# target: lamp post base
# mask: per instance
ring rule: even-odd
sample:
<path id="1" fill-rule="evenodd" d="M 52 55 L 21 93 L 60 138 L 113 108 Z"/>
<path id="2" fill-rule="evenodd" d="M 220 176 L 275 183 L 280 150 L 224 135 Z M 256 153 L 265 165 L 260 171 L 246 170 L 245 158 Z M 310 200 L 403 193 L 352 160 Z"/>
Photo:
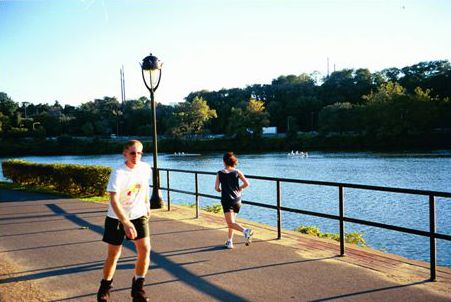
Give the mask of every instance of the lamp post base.
<path id="1" fill-rule="evenodd" d="M 160 188 L 153 187 L 152 191 L 152 195 L 150 199 L 150 208 L 153 209 L 159 209 L 163 207 L 164 205 L 164 203 L 162 195 L 160 190 L 158 189 Z"/>

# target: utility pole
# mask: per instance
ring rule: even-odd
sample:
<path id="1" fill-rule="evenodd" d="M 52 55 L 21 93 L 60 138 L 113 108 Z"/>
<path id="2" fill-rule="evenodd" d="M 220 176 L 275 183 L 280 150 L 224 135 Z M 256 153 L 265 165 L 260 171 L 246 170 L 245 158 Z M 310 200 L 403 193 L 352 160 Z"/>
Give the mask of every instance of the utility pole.
<path id="1" fill-rule="evenodd" d="M 27 102 L 22 102 L 22 106 L 24 107 L 24 112 L 25 118 L 28 118 L 27 113 L 27 106 L 31 103 Z"/>
<path id="2" fill-rule="evenodd" d="M 327 80 L 329 77 L 329 57 L 327 57 Z"/>
<path id="3" fill-rule="evenodd" d="M 122 64 L 121 73 L 121 96 L 122 106 L 125 100 L 125 80 L 124 67 Z"/>
<path id="4" fill-rule="evenodd" d="M 119 128 L 120 128 L 121 117 L 120 117 L 123 113 L 124 104 L 125 100 L 125 80 L 124 67 L 123 64 L 120 70 L 120 74 L 121 90 L 121 104 L 119 109 L 118 107 L 117 120 L 117 136 L 121 135 L 120 134 Z M 120 112 L 121 114 L 118 113 Z"/>

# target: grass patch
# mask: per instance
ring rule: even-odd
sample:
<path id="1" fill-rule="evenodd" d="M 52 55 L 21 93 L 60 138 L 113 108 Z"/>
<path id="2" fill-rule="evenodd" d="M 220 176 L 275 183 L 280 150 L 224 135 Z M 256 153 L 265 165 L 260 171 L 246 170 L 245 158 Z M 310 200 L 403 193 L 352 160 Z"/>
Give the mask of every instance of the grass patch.
<path id="1" fill-rule="evenodd" d="M 217 214 L 222 212 L 222 208 L 221 204 L 217 203 L 214 203 L 214 204 L 201 207 L 199 208 L 202 210 L 208 212 Z M 178 205 L 185 206 L 190 208 L 194 208 L 196 207 L 196 203 L 182 203 Z"/>
<path id="2" fill-rule="evenodd" d="M 336 233 L 322 233 L 318 227 L 314 226 L 301 226 L 296 228 L 295 227 L 295 231 L 305 234 L 315 236 L 321 238 L 325 238 L 332 239 L 336 241 L 340 241 L 340 235 Z M 354 232 L 350 232 L 352 233 L 345 233 L 345 242 L 355 244 L 362 247 L 366 247 L 367 245 L 362 233 Z"/>
<path id="3" fill-rule="evenodd" d="M 195 208 L 196 206 L 196 204 L 194 203 L 182 203 L 179 205 L 184 206 L 191 208 Z"/>
<path id="4" fill-rule="evenodd" d="M 221 204 L 217 203 L 213 203 L 215 204 L 200 207 L 201 210 L 212 213 L 218 214 L 222 212 L 222 208 Z M 179 205 L 191 208 L 195 208 L 196 207 L 196 203 L 181 203 Z"/>
<path id="5" fill-rule="evenodd" d="M 90 202 L 109 202 L 109 196 L 110 195 L 106 194 L 103 196 L 99 196 L 81 197 L 79 198 L 80 200 Z"/>
<path id="6" fill-rule="evenodd" d="M 70 195 L 59 192 L 50 187 L 39 186 L 23 185 L 15 183 L 7 182 L 0 181 L 0 188 L 3 189 L 17 190 L 30 192 L 39 193 L 43 193 L 57 195 L 65 196 L 70 197 Z"/>

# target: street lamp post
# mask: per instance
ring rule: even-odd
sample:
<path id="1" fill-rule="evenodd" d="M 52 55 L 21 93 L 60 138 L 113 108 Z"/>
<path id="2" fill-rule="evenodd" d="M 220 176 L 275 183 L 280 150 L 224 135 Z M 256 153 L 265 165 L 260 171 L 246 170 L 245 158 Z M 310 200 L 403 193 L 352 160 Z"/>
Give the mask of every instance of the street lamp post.
<path id="1" fill-rule="evenodd" d="M 143 81 L 150 93 L 152 112 L 152 126 L 153 130 L 152 134 L 153 138 L 153 178 L 152 176 L 153 186 L 152 195 L 150 199 L 150 208 L 155 209 L 162 208 L 163 204 L 163 200 L 160 188 L 157 155 L 158 157 L 157 144 L 157 138 L 156 115 L 156 107 L 154 97 L 154 92 L 158 87 L 160 83 L 161 77 L 161 70 L 162 64 L 158 58 L 151 54 L 144 58 L 141 65 Z M 149 82 L 147 82 L 145 73 L 148 72 Z"/>

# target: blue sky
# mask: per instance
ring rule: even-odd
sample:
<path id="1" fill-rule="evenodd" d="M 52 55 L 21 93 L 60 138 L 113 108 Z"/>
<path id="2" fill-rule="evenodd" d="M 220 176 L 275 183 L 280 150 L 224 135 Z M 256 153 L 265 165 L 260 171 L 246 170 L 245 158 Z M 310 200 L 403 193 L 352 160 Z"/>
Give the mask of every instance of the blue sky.
<path id="1" fill-rule="evenodd" d="M 389 67 L 402 67 L 424 61 L 444 59 L 451 60 L 451 0 L 429 0 L 341 1 L 263 0 L 147 0 L 18 0 L 10 1 L 0 0 L 0 91 L 6 92 L 15 102 L 51 103 L 57 100 L 62 104 L 78 105 L 105 96 L 115 96 L 120 99 L 119 69 L 124 65 L 127 100 L 149 95 L 142 81 L 139 63 L 150 51 L 164 62 L 162 81 L 156 95 L 158 101 L 167 104 L 181 101 L 191 92 L 202 89 L 213 90 L 269 83 L 280 75 L 320 72 L 324 76 L 327 71 L 327 58 L 330 57 L 330 70 L 348 68 L 368 68 L 373 72 Z"/>

